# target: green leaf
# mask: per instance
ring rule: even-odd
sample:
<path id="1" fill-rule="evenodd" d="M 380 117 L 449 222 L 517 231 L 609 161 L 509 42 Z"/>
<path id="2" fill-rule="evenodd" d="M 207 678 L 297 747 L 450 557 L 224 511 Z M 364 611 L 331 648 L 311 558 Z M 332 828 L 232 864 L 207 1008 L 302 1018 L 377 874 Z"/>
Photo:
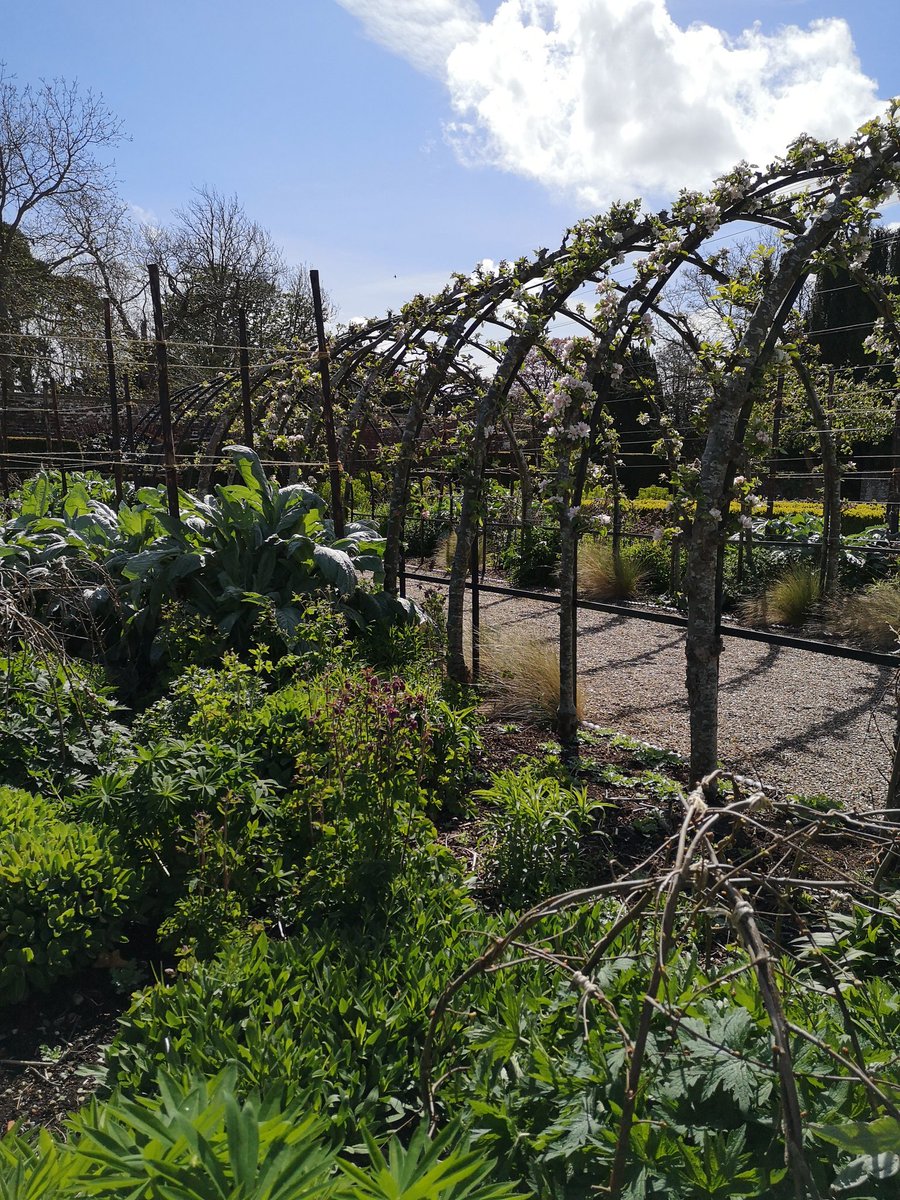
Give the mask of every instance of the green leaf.
<path id="1" fill-rule="evenodd" d="M 352 560 L 345 552 L 325 546 L 315 546 L 313 553 L 314 561 L 326 582 L 335 587 L 342 596 L 351 596 L 356 589 L 358 579 Z"/>
<path id="2" fill-rule="evenodd" d="M 267 501 L 271 501 L 271 486 L 265 475 L 258 455 L 249 447 L 237 445 L 225 447 L 225 452 L 236 465 L 247 488 L 261 499 Z"/>

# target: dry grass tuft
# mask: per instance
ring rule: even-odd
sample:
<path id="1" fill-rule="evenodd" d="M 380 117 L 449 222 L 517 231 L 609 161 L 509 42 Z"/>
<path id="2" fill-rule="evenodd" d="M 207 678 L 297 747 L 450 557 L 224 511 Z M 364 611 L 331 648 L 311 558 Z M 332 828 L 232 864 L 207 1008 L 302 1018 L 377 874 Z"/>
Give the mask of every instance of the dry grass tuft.
<path id="1" fill-rule="evenodd" d="M 435 567 L 450 570 L 455 555 L 457 542 L 457 535 L 455 531 L 451 531 L 439 539 L 435 547 L 433 559 Z"/>
<path id="2" fill-rule="evenodd" d="M 834 631 L 855 642 L 873 649 L 889 651 L 896 650 L 900 639 L 900 583 L 893 581 L 881 581 L 872 585 L 863 592 L 849 595 L 833 603 L 830 609 L 830 623 Z"/>
<path id="3" fill-rule="evenodd" d="M 626 554 L 620 554 L 617 560 L 607 542 L 587 541 L 581 544 L 578 555 L 578 586 L 580 594 L 589 600 L 606 601 L 621 601 L 634 599 L 638 594 L 645 574 L 638 563 Z"/>
<path id="4" fill-rule="evenodd" d="M 774 624 L 792 626 L 802 626 L 813 616 L 820 600 L 819 574 L 816 568 L 805 565 L 798 565 L 789 569 L 769 586 L 761 596 L 745 600 L 740 607 L 741 618 L 751 624 L 764 626 Z"/>
<path id="5" fill-rule="evenodd" d="M 558 651 L 552 643 L 511 630 L 501 632 L 482 629 L 480 646 L 480 678 L 496 715 L 516 720 L 544 723 L 555 719 L 559 702 L 560 676 Z M 579 722 L 584 718 L 584 691 L 579 684 L 576 705 Z"/>

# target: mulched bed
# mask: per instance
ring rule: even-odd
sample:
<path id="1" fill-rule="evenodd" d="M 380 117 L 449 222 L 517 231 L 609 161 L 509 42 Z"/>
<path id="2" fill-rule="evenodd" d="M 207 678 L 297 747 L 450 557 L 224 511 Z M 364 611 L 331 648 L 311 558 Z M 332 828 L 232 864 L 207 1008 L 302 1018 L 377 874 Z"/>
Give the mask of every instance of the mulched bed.
<path id="1" fill-rule="evenodd" d="M 109 972 L 97 969 L 63 981 L 58 991 L 45 996 L 37 996 L 4 1010 L 0 1033 L 0 1133 L 18 1121 L 24 1130 L 39 1125 L 58 1132 L 65 1118 L 87 1101 L 96 1084 L 84 1071 L 99 1064 L 103 1048 L 115 1035 L 118 1017 L 130 1000 L 127 994 L 113 988 Z"/>
<path id="2" fill-rule="evenodd" d="M 649 772 L 662 774 L 686 788 L 688 781 L 687 763 L 648 743 L 622 747 L 604 733 L 589 730 L 570 769 L 591 798 L 606 801 L 595 835 L 585 838 L 582 847 L 584 885 L 599 883 L 620 876 L 644 861 L 666 837 L 677 831 L 683 812 L 679 799 L 654 796 L 652 779 L 647 787 L 640 784 Z M 880 853 L 838 828 L 824 828 L 792 863 L 793 873 L 821 879 L 844 876 L 852 879 L 871 880 Z M 549 729 L 489 720 L 482 730 L 484 746 L 479 766 L 484 778 L 479 787 L 488 785 L 490 773 L 517 767 L 524 757 L 557 760 L 559 747 Z M 470 875 L 482 876 L 480 852 L 486 813 L 484 804 L 468 816 L 439 819 L 439 837 Z M 765 870 L 768 848 L 776 838 L 792 834 L 795 825 L 805 824 L 808 818 L 798 813 L 797 817 L 760 813 L 759 821 L 766 831 L 742 832 L 740 845 L 731 847 L 729 853 L 741 859 L 754 857 L 757 870 Z M 495 896 L 482 880 L 479 898 L 490 907 L 503 907 L 502 897 Z M 612 768 L 624 778 L 612 783 L 597 781 L 604 768 Z M 668 755 L 663 763 L 647 765 L 648 751 Z"/>

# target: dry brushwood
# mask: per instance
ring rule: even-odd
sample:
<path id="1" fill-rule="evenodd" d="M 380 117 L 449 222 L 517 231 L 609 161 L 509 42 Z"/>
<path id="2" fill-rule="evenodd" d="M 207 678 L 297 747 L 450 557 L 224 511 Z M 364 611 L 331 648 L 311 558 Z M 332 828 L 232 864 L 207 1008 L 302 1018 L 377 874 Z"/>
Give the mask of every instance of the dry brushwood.
<path id="1" fill-rule="evenodd" d="M 772 1066 L 778 1085 L 781 1133 L 786 1161 L 798 1197 L 819 1195 L 804 1149 L 804 1124 L 790 1042 L 799 1038 L 814 1045 L 831 1060 L 843 1079 L 864 1089 L 873 1112 L 900 1118 L 900 1109 L 863 1057 L 841 994 L 840 968 L 825 963 L 824 970 L 847 1024 L 841 1046 L 828 1044 L 812 1029 L 787 1021 L 781 986 L 781 959 L 789 952 L 779 938 L 784 918 L 815 947 L 814 921 L 828 929 L 828 901 L 838 908 L 851 904 L 898 919 L 897 899 L 837 867 L 821 849 L 837 837 L 868 861 L 894 843 L 899 827 L 879 820 L 879 814 L 853 815 L 772 799 L 761 792 L 743 794 L 739 782 L 730 776 L 731 798 L 727 804 L 711 803 L 724 777 L 717 771 L 684 798 L 681 826 L 646 859 L 617 880 L 555 896 L 527 910 L 503 937 L 498 937 L 436 998 L 420 1063 L 420 1084 L 424 1110 L 433 1127 L 438 1121 L 437 1092 L 442 1079 L 435 1082 L 431 1072 L 441 1045 L 441 1026 L 454 996 L 474 977 L 538 960 L 581 993 L 578 1010 L 585 1022 L 592 1004 L 599 1004 L 619 1033 L 625 1056 L 625 1089 L 606 1194 L 616 1198 L 622 1193 L 651 1021 L 657 1012 L 689 1036 L 703 1037 L 683 1022 L 685 1014 L 663 994 L 667 968 L 684 930 L 695 931 L 708 917 L 724 913 L 747 961 L 716 979 L 716 987 L 740 974 L 753 973 L 771 1030 Z M 656 948 L 643 989 L 644 1000 L 633 1027 L 628 1029 L 597 981 L 595 969 L 626 930 L 649 936 Z M 554 951 L 524 937 L 546 919 L 611 897 L 620 898 L 623 910 L 595 945 L 579 955 Z M 815 897 L 817 915 L 803 915 L 793 900 L 798 892 Z M 724 1055 L 730 1048 L 712 1043 Z"/>

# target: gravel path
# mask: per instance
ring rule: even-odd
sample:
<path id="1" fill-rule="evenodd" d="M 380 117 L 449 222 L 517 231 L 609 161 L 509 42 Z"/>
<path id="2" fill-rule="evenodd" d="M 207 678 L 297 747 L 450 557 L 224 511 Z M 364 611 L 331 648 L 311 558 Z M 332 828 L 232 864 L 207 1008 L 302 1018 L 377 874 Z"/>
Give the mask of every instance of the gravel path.
<path id="1" fill-rule="evenodd" d="M 808 794 L 825 793 L 857 807 L 877 807 L 881 805 L 889 769 L 894 715 L 892 670 L 777 646 L 726 638 L 721 663 L 720 704 L 720 756 L 726 765 L 776 788 Z M 587 719 L 686 754 L 689 748 L 683 629 L 645 621 L 582 610 L 579 617 L 579 675 L 587 697 Z M 481 593 L 481 626 L 500 630 L 510 628 L 555 640 L 558 635 L 558 610 L 551 604 Z"/>

